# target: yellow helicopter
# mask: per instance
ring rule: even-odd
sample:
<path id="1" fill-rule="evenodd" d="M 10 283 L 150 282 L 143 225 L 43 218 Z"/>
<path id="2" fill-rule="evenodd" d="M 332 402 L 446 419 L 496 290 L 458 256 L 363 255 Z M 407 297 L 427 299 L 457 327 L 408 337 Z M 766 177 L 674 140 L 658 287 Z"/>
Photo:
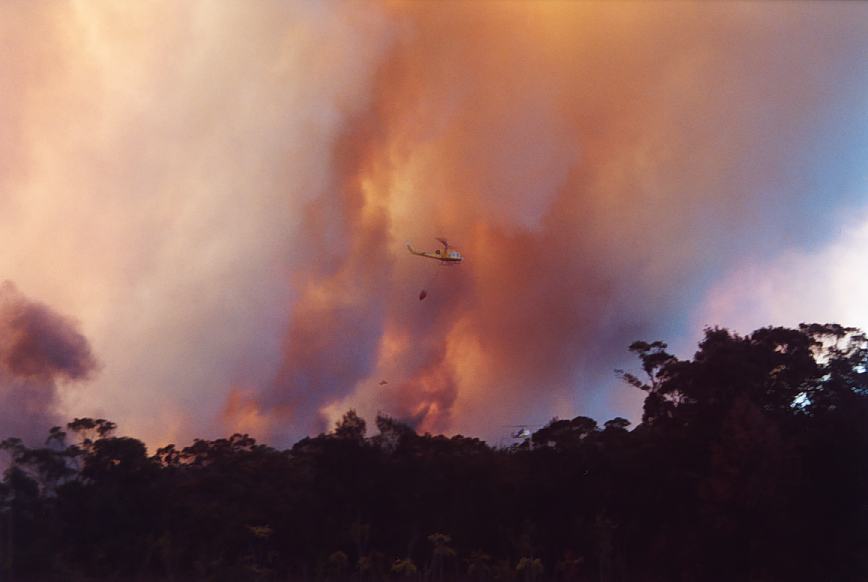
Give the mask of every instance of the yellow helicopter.
<path id="1" fill-rule="evenodd" d="M 406 243 L 407 248 L 412 254 L 437 260 L 444 264 L 458 264 L 462 262 L 463 258 L 460 252 L 454 249 L 450 249 L 447 241 L 442 238 L 436 238 L 443 246 L 442 252 L 439 248 L 432 252 L 423 251 L 419 251 L 413 248 L 412 244 L 408 240 Z"/>

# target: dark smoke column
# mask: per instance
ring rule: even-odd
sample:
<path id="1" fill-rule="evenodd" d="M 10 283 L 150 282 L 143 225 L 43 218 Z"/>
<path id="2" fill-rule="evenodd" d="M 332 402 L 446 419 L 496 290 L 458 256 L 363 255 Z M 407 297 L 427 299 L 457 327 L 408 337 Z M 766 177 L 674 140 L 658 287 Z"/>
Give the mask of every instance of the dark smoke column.
<path id="1" fill-rule="evenodd" d="M 0 283 L 0 438 L 15 436 L 26 440 L 40 438 L 53 425 L 60 424 L 56 409 L 58 401 L 58 384 L 87 380 L 97 367 L 88 341 L 78 330 L 75 323 L 47 306 L 24 297 L 10 281 Z"/>

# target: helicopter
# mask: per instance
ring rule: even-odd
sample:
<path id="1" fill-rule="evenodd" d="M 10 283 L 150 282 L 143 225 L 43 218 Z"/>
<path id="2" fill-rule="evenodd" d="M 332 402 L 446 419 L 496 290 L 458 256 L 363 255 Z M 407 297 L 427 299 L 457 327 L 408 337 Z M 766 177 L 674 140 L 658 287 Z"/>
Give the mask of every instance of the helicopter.
<path id="1" fill-rule="evenodd" d="M 432 252 L 424 251 L 419 251 L 413 248 L 412 244 L 408 240 L 406 243 L 407 248 L 412 254 L 437 260 L 444 265 L 453 264 L 451 265 L 462 263 L 463 257 L 459 251 L 454 249 L 450 249 L 448 242 L 443 238 L 436 238 L 443 246 L 442 252 L 439 248 Z"/>

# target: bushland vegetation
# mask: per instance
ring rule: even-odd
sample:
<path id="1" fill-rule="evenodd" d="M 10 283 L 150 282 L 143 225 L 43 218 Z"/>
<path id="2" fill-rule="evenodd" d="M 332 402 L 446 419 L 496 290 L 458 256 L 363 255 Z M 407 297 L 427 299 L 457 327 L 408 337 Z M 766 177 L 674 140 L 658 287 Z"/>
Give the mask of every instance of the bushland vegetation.
<path id="1" fill-rule="evenodd" d="M 288 450 L 278 450 L 241 433 L 215 440 L 197 440 L 185 447 L 167 446 L 150 455 L 142 441 L 119 435 L 112 421 L 83 418 L 51 430 L 44 445 L 33 447 L 13 437 L 1 442 L 8 464 L 0 488 L 0 580 L 66 580 L 517 581 L 852 581 L 868 579 L 868 346 L 861 331 L 832 324 L 762 329 L 743 337 L 722 329 L 708 329 L 692 360 L 677 359 L 662 342 L 634 342 L 640 372 L 619 372 L 625 380 L 646 393 L 642 422 L 635 427 L 620 417 L 601 424 L 590 418 L 556 419 L 510 447 L 494 447 L 474 437 L 419 434 L 398 419 L 378 416 L 374 433 L 352 410 L 327 434 L 301 440 Z"/>

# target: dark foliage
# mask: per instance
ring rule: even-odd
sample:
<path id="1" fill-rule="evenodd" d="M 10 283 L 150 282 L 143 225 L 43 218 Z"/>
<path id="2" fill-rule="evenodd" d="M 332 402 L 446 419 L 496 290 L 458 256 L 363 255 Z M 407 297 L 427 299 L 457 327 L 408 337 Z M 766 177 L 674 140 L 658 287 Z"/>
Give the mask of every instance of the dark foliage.
<path id="1" fill-rule="evenodd" d="M 743 338 L 721 329 L 709 329 L 692 360 L 681 361 L 666 352 L 666 344 L 637 342 L 630 347 L 641 360 L 644 377 L 622 372 L 624 379 L 647 393 L 642 423 L 631 431 L 627 420 L 618 417 L 600 426 L 588 417 L 553 421 L 513 448 L 496 449 L 475 438 L 420 435 L 396 419 L 378 416 L 376 436 L 366 437 L 366 423 L 351 410 L 330 434 L 304 439 L 285 452 L 257 443 L 246 435 L 159 449 L 152 457 L 136 439 L 114 436 L 115 425 L 105 420 L 79 419 L 51 431 L 44 447 L 31 448 L 14 438 L 0 444 L 9 460 L 0 489 L 0 580 L 302 580 L 633 581 L 852 581 L 868 579 L 868 347 L 861 331 L 834 325 L 803 325 L 799 329 L 765 328 Z"/>

